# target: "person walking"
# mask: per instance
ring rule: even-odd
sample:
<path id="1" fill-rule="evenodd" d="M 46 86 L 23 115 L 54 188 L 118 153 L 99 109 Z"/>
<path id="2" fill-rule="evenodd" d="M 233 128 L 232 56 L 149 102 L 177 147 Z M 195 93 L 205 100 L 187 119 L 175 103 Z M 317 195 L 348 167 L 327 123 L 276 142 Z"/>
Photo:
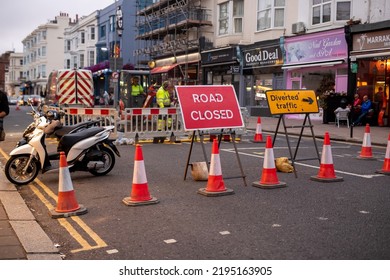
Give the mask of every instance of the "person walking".
<path id="1" fill-rule="evenodd" d="M 139 77 L 133 77 L 132 81 L 131 92 L 131 107 L 134 108 L 139 108 L 143 106 L 143 102 L 144 96 L 145 95 L 143 87 L 139 83 Z"/>
<path id="2" fill-rule="evenodd" d="M 103 98 L 104 102 L 104 106 L 106 107 L 109 107 L 110 97 L 110 96 L 107 91 L 104 91 Z"/>
<path id="3" fill-rule="evenodd" d="M 9 106 L 7 94 L 4 91 L 0 90 L 0 141 L 4 141 L 5 139 L 5 133 L 3 123 L 4 118 L 9 114 Z"/>

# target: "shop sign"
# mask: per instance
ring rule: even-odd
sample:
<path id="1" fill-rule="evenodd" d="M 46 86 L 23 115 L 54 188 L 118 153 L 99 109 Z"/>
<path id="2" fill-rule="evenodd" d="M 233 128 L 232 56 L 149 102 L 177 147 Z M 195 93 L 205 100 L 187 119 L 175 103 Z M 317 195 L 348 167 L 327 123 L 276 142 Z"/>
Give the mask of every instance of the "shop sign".
<path id="1" fill-rule="evenodd" d="M 301 36 L 297 36 L 292 40 L 286 41 L 285 45 L 286 59 L 286 64 L 299 64 L 311 62 L 325 61 L 337 59 L 345 59 L 347 56 L 347 46 L 344 33 L 343 32 L 333 33 L 329 33 L 325 32 L 320 34 Z"/>
<path id="2" fill-rule="evenodd" d="M 201 53 L 202 64 L 208 64 L 221 63 L 228 62 L 237 61 L 236 48 L 226 48 L 224 49 L 214 50 L 210 51 L 206 51 Z"/>
<path id="3" fill-rule="evenodd" d="M 217 86 L 175 86 L 183 119 L 184 130 L 220 129 L 227 128 L 235 128 L 244 126 L 240 108 L 235 91 L 233 86 L 229 85 L 221 85 Z"/>
<path id="4" fill-rule="evenodd" d="M 319 109 L 317 101 L 315 92 L 312 90 L 270 90 L 266 91 L 267 101 L 272 115 L 285 114 L 295 114 L 314 113 L 318 113 Z"/>
<path id="5" fill-rule="evenodd" d="M 369 32 L 364 33 L 354 34 L 353 37 L 353 50 L 356 51 L 360 51 L 386 48 L 386 49 L 390 48 L 390 30 L 383 30 L 379 31 Z"/>
<path id="6" fill-rule="evenodd" d="M 244 68 L 252 67 L 251 68 L 266 66 L 280 65 L 284 63 L 283 62 L 282 52 L 279 46 L 274 46 L 276 47 L 262 48 L 257 48 L 252 50 L 246 51 L 243 52 L 244 64 Z"/>

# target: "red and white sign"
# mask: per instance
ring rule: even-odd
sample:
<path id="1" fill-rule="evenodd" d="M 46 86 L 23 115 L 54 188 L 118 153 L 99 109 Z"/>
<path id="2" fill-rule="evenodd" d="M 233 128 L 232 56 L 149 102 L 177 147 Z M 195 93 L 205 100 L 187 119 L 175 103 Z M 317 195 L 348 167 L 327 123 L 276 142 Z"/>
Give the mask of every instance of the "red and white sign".
<path id="1" fill-rule="evenodd" d="M 210 85 L 206 86 L 175 86 L 181 109 L 185 130 L 219 129 L 228 128 L 235 128 L 244 126 L 240 108 L 238 102 L 233 86 L 215 85 Z"/>

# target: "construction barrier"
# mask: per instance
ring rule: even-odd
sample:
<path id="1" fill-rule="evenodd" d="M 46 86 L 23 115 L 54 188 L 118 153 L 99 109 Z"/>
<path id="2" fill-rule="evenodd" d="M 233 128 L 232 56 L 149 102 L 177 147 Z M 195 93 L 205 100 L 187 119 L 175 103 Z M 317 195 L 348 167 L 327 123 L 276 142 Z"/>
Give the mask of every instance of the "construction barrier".
<path id="1" fill-rule="evenodd" d="M 64 117 L 62 121 L 64 125 L 73 125 L 81 122 L 93 120 L 99 120 L 101 126 L 114 126 L 113 138 L 120 138 L 134 139 L 136 143 L 140 140 L 150 140 L 154 138 L 169 138 L 171 142 L 182 139 L 189 139 L 192 133 L 184 130 L 183 122 L 180 107 L 158 108 L 125 108 L 121 113 L 120 117 L 116 108 L 91 108 L 73 107 L 64 107 L 60 109 L 64 112 Z M 249 121 L 249 116 L 246 108 L 241 108 L 241 111 L 245 125 L 243 128 L 234 128 L 233 130 L 237 136 L 246 134 L 246 126 Z M 223 130 L 214 129 L 210 130 L 199 131 L 203 135 L 214 135 L 222 133 L 231 133 L 231 130 Z M 165 120 L 165 126 L 160 130 L 158 123 L 159 118 Z M 49 110 L 55 110 L 59 111 L 60 107 L 49 107 Z"/>

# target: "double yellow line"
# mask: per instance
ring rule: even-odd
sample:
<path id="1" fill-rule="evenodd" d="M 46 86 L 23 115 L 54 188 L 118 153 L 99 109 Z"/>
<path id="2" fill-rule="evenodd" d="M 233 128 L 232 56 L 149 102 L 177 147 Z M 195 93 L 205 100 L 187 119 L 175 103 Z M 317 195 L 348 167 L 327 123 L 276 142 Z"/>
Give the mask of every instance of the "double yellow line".
<path id="1" fill-rule="evenodd" d="M 90 244 L 74 226 L 65 218 L 61 218 L 57 219 L 59 223 L 81 247 L 77 249 L 71 250 L 71 253 L 74 253 L 107 247 L 107 244 L 78 216 L 71 216 L 70 219 L 74 221 L 78 226 L 80 228 L 87 234 L 94 244 Z M 40 189 L 32 183 L 28 185 L 34 193 L 42 202 L 46 206 L 49 211 L 56 207 L 45 197 L 44 192 L 49 197 L 55 201 L 58 201 L 58 196 L 52 192 L 50 188 L 37 178 L 33 182 L 40 187 Z M 0 152 L 8 161 L 9 156 L 0 148 Z"/>

